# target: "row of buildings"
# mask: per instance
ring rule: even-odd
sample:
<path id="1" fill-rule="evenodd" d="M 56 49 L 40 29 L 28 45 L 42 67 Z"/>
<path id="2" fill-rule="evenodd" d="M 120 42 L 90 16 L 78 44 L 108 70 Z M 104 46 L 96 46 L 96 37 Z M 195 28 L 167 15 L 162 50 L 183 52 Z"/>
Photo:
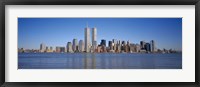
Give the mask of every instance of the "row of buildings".
<path id="1" fill-rule="evenodd" d="M 151 42 L 140 41 L 140 44 L 137 44 L 131 43 L 128 41 L 122 41 L 115 39 L 111 40 L 113 41 L 108 41 L 108 44 L 106 44 L 106 40 L 102 39 L 100 43 L 97 47 L 94 48 L 94 51 L 92 50 L 93 48 L 91 47 L 89 48 L 91 48 L 89 52 L 94 53 L 104 53 L 108 52 L 115 53 L 147 53 L 176 53 L 177 51 L 170 49 L 169 50 L 165 49 L 159 50 L 161 49 L 156 49 L 154 40 L 149 41 Z M 85 49 L 85 45 L 83 40 L 79 40 L 79 43 L 77 39 L 73 39 L 73 41 L 72 42 L 68 42 L 66 46 L 59 46 L 55 47 L 55 49 L 51 46 L 49 47 L 44 44 L 45 43 L 40 44 L 40 48 L 39 50 L 29 49 L 22 49 L 24 48 L 19 49 L 18 48 L 19 52 L 48 52 L 46 53 L 53 52 L 62 53 L 66 52 L 71 53 L 82 52 L 80 53 L 86 52 Z"/>
<path id="2" fill-rule="evenodd" d="M 111 52 L 115 53 L 128 52 L 155 52 L 156 50 L 155 45 L 155 41 L 153 40 L 149 43 L 142 41 L 141 40 L 140 44 L 134 44 L 129 42 L 131 41 L 123 41 L 115 39 L 111 40 L 113 41 L 108 41 L 108 45 L 106 45 L 106 40 L 104 39 L 101 40 L 100 44 L 97 44 L 97 28 L 95 27 L 91 29 L 87 26 L 85 29 L 84 36 L 85 41 L 81 40 L 73 39 L 72 42 L 67 42 L 67 43 L 66 47 L 56 47 L 55 51 L 51 50 L 53 49 L 48 49 L 48 47 L 47 47 L 43 44 L 40 45 L 40 52 L 67 52 L 71 53 L 78 52 L 94 53 Z M 92 30 L 92 35 L 90 35 L 90 30 Z M 89 37 L 92 36 L 92 38 Z"/>
<path id="3" fill-rule="evenodd" d="M 113 39 L 106 44 L 106 40 L 104 39 L 103 38 L 99 44 L 97 44 L 97 28 L 95 27 L 91 29 L 87 26 L 85 29 L 84 34 L 84 40 L 73 39 L 72 42 L 67 42 L 67 45 L 65 46 L 60 47 L 58 46 L 53 49 L 53 47 L 49 46 L 49 47 L 44 44 L 45 43 L 40 44 L 40 49 L 38 50 L 32 50 L 35 52 L 64 52 L 73 53 L 77 52 L 94 53 L 103 53 L 107 52 L 118 53 L 124 53 L 122 52 L 131 53 L 139 53 L 137 52 L 147 53 L 152 52 L 150 53 L 160 52 L 160 49 L 159 52 L 156 48 L 155 41 L 153 40 L 149 41 L 151 42 L 140 41 L 140 43 L 138 44 L 130 43 L 130 41 L 123 41 L 115 39 Z M 23 49 L 19 49 L 20 52 L 23 52 Z M 91 35 L 90 34 L 90 30 L 92 30 L 92 35 Z M 91 36 L 92 36 L 92 38 L 90 37 Z M 161 52 L 163 52 L 162 50 Z M 166 49 L 165 50 L 166 52 Z"/>
<path id="4" fill-rule="evenodd" d="M 95 40 L 93 41 L 96 43 L 92 43 L 92 45 L 90 46 L 84 44 L 88 44 L 83 41 L 84 40 L 79 40 L 79 43 L 77 39 L 73 39 L 73 41 L 72 42 L 68 42 L 66 46 L 67 47 L 61 47 L 57 46 L 54 51 L 53 48 L 54 47 L 49 47 L 44 44 L 45 43 L 40 44 L 40 48 L 39 52 L 67 52 L 71 53 L 78 52 L 88 52 L 86 53 L 90 52 L 92 53 L 96 52 L 94 53 L 110 52 L 114 53 L 129 52 L 129 53 L 136 52 L 136 53 L 139 52 L 155 52 L 157 51 L 155 47 L 155 41 L 153 40 L 148 43 L 143 41 L 139 42 L 141 43 L 139 44 L 130 43 L 129 41 L 122 41 L 115 39 L 111 40 L 113 41 L 108 41 L 108 45 L 106 45 L 106 40 L 102 39 L 99 45 L 97 45 Z"/>

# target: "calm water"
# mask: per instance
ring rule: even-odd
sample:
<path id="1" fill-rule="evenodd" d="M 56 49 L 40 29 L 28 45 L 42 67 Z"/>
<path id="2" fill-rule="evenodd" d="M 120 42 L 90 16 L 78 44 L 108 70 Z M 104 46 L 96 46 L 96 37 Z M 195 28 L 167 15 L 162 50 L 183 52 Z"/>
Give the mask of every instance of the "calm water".
<path id="1" fill-rule="evenodd" d="M 182 55 L 181 53 L 171 54 L 138 54 L 122 53 L 118 54 L 114 53 L 102 53 L 98 54 L 86 53 L 71 53 L 73 54 L 67 53 L 19 53 L 18 56 L 18 68 L 21 69 L 182 69 Z"/>

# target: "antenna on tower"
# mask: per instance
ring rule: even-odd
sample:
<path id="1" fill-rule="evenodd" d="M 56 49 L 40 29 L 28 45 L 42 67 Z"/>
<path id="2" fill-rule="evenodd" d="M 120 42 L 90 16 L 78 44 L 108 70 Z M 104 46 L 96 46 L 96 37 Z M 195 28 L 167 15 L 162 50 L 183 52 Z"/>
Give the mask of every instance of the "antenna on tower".
<path id="1" fill-rule="evenodd" d="M 88 22 L 86 22 L 86 26 L 88 29 Z"/>

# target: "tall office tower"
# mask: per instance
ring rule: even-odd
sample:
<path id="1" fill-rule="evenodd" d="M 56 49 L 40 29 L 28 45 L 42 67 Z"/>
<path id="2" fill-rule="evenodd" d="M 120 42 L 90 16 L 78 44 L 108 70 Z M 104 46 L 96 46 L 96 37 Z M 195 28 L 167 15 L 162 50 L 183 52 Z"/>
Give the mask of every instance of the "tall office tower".
<path id="1" fill-rule="evenodd" d="M 97 47 L 97 28 L 93 27 L 95 28 L 92 28 L 92 51 L 94 52 Z"/>
<path id="2" fill-rule="evenodd" d="M 156 41 L 152 40 L 150 42 L 151 48 L 151 52 L 155 52 L 156 51 L 155 42 Z"/>
<path id="3" fill-rule="evenodd" d="M 118 44 L 117 48 L 117 52 L 121 52 L 121 46 Z"/>
<path id="4" fill-rule="evenodd" d="M 84 52 L 84 42 L 85 41 L 81 40 L 79 42 L 79 52 Z"/>
<path id="5" fill-rule="evenodd" d="M 140 41 L 140 45 L 142 50 L 146 49 L 145 48 L 145 42 L 144 41 Z"/>
<path id="6" fill-rule="evenodd" d="M 70 42 L 68 42 L 67 45 L 67 52 L 72 53 L 73 51 L 72 47 L 72 43 Z"/>
<path id="7" fill-rule="evenodd" d="M 130 41 L 128 40 L 126 45 L 127 47 L 126 48 L 126 52 L 130 52 Z"/>
<path id="8" fill-rule="evenodd" d="M 113 39 L 112 42 L 115 44 L 117 44 L 117 39 Z"/>
<path id="9" fill-rule="evenodd" d="M 109 40 L 108 45 L 111 51 L 112 49 L 113 51 L 113 47 L 112 44 L 113 44 L 111 40 L 110 42 Z"/>
<path id="10" fill-rule="evenodd" d="M 94 53 L 97 48 L 97 41 L 93 41 L 92 49 L 92 53 L 93 51 Z"/>
<path id="11" fill-rule="evenodd" d="M 150 43 L 145 43 L 145 47 L 147 52 L 150 52 L 151 48 L 151 47 Z"/>
<path id="12" fill-rule="evenodd" d="M 87 26 L 85 29 L 85 36 L 84 34 L 85 38 L 85 50 L 86 52 L 90 52 L 90 46 L 91 48 L 90 39 L 90 28 Z"/>
<path id="13" fill-rule="evenodd" d="M 116 48 L 117 52 L 121 52 L 121 49 L 120 40 L 118 41 L 117 42 Z"/>
<path id="14" fill-rule="evenodd" d="M 116 50 L 117 48 L 117 39 L 113 39 L 113 50 Z"/>
<path id="15" fill-rule="evenodd" d="M 94 42 L 97 41 L 97 28 L 93 27 L 95 28 L 92 28 L 92 45 L 96 43 Z"/>
<path id="16" fill-rule="evenodd" d="M 102 39 L 100 44 L 101 46 L 105 46 L 106 48 L 106 40 Z"/>
<path id="17" fill-rule="evenodd" d="M 78 43 L 77 39 L 73 39 L 73 48 L 72 48 L 75 53 L 78 49 Z"/>
<path id="18" fill-rule="evenodd" d="M 46 47 L 44 43 L 40 44 L 40 52 L 45 52 Z"/>
<path id="19" fill-rule="evenodd" d="M 122 41 L 122 46 L 125 46 L 126 44 L 126 42 L 124 41 Z"/>
<path id="20" fill-rule="evenodd" d="M 121 41 L 119 39 L 118 44 L 121 45 Z"/>
<path id="21" fill-rule="evenodd" d="M 122 41 L 121 50 L 123 50 L 124 52 L 126 44 L 125 41 Z"/>

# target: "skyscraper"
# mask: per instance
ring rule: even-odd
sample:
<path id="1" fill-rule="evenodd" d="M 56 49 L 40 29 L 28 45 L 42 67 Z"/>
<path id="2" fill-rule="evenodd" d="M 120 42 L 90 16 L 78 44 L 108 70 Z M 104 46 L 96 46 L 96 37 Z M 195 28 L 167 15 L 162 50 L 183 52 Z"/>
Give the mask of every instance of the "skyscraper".
<path id="1" fill-rule="evenodd" d="M 74 52 L 78 50 L 78 43 L 77 39 L 73 39 L 73 50 Z"/>
<path id="2" fill-rule="evenodd" d="M 97 28 L 93 27 L 95 28 L 92 28 L 92 51 L 94 52 L 97 47 Z"/>
<path id="3" fill-rule="evenodd" d="M 68 42 L 67 45 L 67 52 L 72 53 L 73 51 L 72 47 L 72 43 L 70 42 Z"/>
<path id="4" fill-rule="evenodd" d="M 109 40 L 108 45 L 111 51 L 112 49 L 113 51 L 113 45 L 112 47 L 113 43 L 114 42 L 110 41 Z"/>
<path id="5" fill-rule="evenodd" d="M 140 41 L 140 43 L 141 49 L 145 49 L 145 42 L 144 41 Z"/>
<path id="6" fill-rule="evenodd" d="M 84 52 L 84 42 L 85 41 L 81 40 L 79 42 L 79 52 Z"/>
<path id="7" fill-rule="evenodd" d="M 151 51 L 151 47 L 150 43 L 146 43 L 145 46 L 147 52 L 150 52 Z"/>
<path id="8" fill-rule="evenodd" d="M 126 46 L 126 52 L 130 52 L 130 41 L 128 39 Z"/>
<path id="9" fill-rule="evenodd" d="M 94 41 L 97 41 L 97 28 L 93 27 L 95 28 L 92 28 L 92 44 L 94 44 Z"/>
<path id="10" fill-rule="evenodd" d="M 87 26 L 85 29 L 85 51 L 88 52 L 90 51 L 90 46 L 91 48 L 90 41 L 90 28 Z"/>
<path id="11" fill-rule="evenodd" d="M 117 41 L 117 52 L 121 52 L 121 41 L 119 41 L 121 40 Z"/>
<path id="12" fill-rule="evenodd" d="M 113 39 L 113 50 L 116 50 L 117 48 L 117 39 Z"/>
<path id="13" fill-rule="evenodd" d="M 119 39 L 118 43 L 121 47 L 121 41 Z"/>
<path id="14" fill-rule="evenodd" d="M 106 46 L 106 40 L 102 39 L 100 45 L 102 46 Z"/>
<path id="15" fill-rule="evenodd" d="M 40 52 L 45 52 L 46 47 L 44 43 L 41 43 L 40 46 Z"/>
<path id="16" fill-rule="evenodd" d="M 156 51 L 155 42 L 156 41 L 152 40 L 150 42 L 151 48 L 151 52 L 155 52 Z"/>
<path id="17" fill-rule="evenodd" d="M 113 39 L 112 42 L 115 44 L 117 44 L 117 39 Z"/>
<path id="18" fill-rule="evenodd" d="M 92 52 L 96 52 L 95 51 L 97 48 L 97 41 L 94 41 L 92 47 Z"/>
<path id="19" fill-rule="evenodd" d="M 124 51 L 125 51 L 126 42 L 124 41 L 122 41 L 121 50 Z"/>

